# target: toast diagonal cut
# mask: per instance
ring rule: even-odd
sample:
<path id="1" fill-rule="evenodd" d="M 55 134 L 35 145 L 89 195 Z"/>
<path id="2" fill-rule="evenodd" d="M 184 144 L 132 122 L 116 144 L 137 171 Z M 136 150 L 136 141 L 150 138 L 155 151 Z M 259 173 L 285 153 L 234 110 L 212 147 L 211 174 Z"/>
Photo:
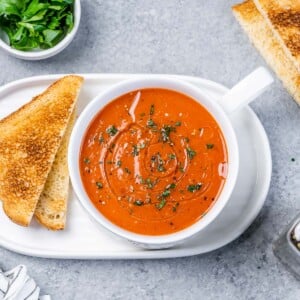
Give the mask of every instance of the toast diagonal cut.
<path id="1" fill-rule="evenodd" d="M 35 97 L 29 102 L 13 113 L 0 121 L 0 198 L 3 203 L 3 207 L 4 211 L 10 219 L 19 225 L 28 226 L 31 220 L 52 165 L 75 106 L 83 78 L 75 75 L 70 75 L 62 78 L 54 83 L 45 91 L 41 94 Z"/>
<path id="2" fill-rule="evenodd" d="M 295 65 L 300 73 L 300 0 L 254 0 L 255 5 L 266 21 L 272 30 L 274 35 L 280 43 L 283 49 Z"/>
<path id="3" fill-rule="evenodd" d="M 67 153 L 69 140 L 75 120 L 76 114 L 76 107 L 72 114 L 60 146 L 58 150 L 50 172 L 39 200 L 34 213 L 35 217 L 40 224 L 51 230 L 61 230 L 65 228 L 67 207 L 69 186 L 69 176 L 67 160 Z"/>
<path id="4" fill-rule="evenodd" d="M 300 105 L 300 74 L 291 60 L 286 54 L 278 40 L 274 36 L 272 31 L 265 20 L 256 7 L 252 0 L 248 0 L 243 3 L 233 6 L 233 11 L 236 18 L 242 27 L 248 35 L 250 39 L 266 61 L 282 81 L 284 86 Z"/>

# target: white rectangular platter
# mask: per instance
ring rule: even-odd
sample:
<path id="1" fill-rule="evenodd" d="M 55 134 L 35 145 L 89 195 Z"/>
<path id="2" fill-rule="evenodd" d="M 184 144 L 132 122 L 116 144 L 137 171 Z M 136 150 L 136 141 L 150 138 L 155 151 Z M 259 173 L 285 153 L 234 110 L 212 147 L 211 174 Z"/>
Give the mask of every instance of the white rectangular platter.
<path id="1" fill-rule="evenodd" d="M 234 192 L 224 211 L 201 235 L 178 247 L 164 250 L 145 250 L 113 235 L 93 222 L 81 207 L 71 187 L 70 193 L 67 228 L 63 231 L 57 232 L 48 231 L 33 221 L 30 227 L 24 228 L 12 223 L 3 212 L 0 205 L 0 245 L 13 251 L 27 255 L 50 258 L 81 259 L 128 259 L 151 258 L 165 258 L 187 256 L 204 253 L 218 248 L 230 242 L 241 234 L 251 223 L 259 212 L 264 202 L 269 186 L 271 171 L 271 162 L 269 145 L 264 130 L 256 116 L 249 108 L 245 108 L 233 117 L 233 122 L 239 142 L 239 147 L 245 148 L 240 163 L 242 168 L 247 168 L 248 179 L 245 179 L 241 172 Z M 38 94 L 62 75 L 49 75 L 29 78 L 13 82 L 0 88 L 0 119 L 12 112 Z M 83 74 L 85 81 L 78 102 L 78 113 L 97 95 L 114 84 L 124 80 L 144 76 L 148 77 L 155 75 L 123 74 Z M 218 98 L 226 92 L 226 88 L 216 83 L 198 78 L 182 76 L 176 76 L 205 90 L 214 98 Z M 253 158 L 250 167 L 247 162 L 249 157 Z M 255 137 L 256 143 L 252 143 Z"/>

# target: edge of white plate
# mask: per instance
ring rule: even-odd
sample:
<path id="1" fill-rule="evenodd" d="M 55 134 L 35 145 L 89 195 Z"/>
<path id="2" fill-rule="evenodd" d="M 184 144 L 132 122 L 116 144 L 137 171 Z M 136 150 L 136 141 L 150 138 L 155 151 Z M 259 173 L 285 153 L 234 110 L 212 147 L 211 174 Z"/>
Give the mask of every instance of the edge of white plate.
<path id="1" fill-rule="evenodd" d="M 0 240 L 0 246 L 7 249 L 20 254 L 44 258 L 61 259 L 148 259 L 157 259 L 181 257 L 185 257 L 210 252 L 227 245 L 241 235 L 253 222 L 258 215 L 264 203 L 268 193 L 271 180 L 272 168 L 272 162 L 270 145 L 265 130 L 257 116 L 250 107 L 244 107 L 252 116 L 255 121 L 256 126 L 260 128 L 259 132 L 262 136 L 264 143 L 261 147 L 265 149 L 265 153 L 268 153 L 268 157 L 265 157 L 266 169 L 266 175 L 264 184 L 259 198 L 256 202 L 256 209 L 252 210 L 252 214 L 246 224 L 238 230 L 231 232 L 231 238 L 226 241 L 216 242 L 212 248 L 211 244 L 206 250 L 202 245 L 200 251 L 197 246 L 178 248 L 173 248 L 162 250 L 141 250 L 138 252 L 133 252 L 113 251 L 109 255 L 97 252 L 93 253 L 90 251 L 88 255 L 68 252 L 68 254 L 59 252 L 55 253 L 53 251 L 49 252 L 43 250 L 42 252 L 18 245 L 18 243 L 13 243 Z M 209 87 L 217 90 L 221 93 L 225 93 L 228 89 L 224 86 L 218 83 L 206 79 L 182 75 L 158 74 L 128 74 L 124 73 L 116 74 L 111 73 L 107 74 L 98 74 L 77 74 L 86 78 L 96 80 L 103 78 L 108 79 L 119 79 L 140 77 L 142 76 L 149 77 L 159 75 L 181 78 L 195 84 L 200 83 L 204 84 Z M 35 76 L 17 80 L 9 83 L 0 88 L 0 98 L 11 90 L 17 86 L 21 87 L 30 83 L 35 83 L 45 81 L 53 80 L 68 74 L 54 74 L 48 75 Z"/>

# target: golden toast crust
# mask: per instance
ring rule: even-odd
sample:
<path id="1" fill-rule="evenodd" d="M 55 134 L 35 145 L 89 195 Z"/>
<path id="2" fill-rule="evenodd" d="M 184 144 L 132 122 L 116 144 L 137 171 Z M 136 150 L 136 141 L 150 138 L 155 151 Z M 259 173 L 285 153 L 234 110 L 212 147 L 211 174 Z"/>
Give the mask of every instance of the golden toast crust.
<path id="1" fill-rule="evenodd" d="M 299 72 L 300 72 L 300 0 L 254 0 L 256 7 L 266 20 L 268 24 L 272 30 L 275 36 L 281 44 L 288 57 L 292 60 Z"/>
<path id="2" fill-rule="evenodd" d="M 56 155 L 55 159 L 41 195 L 40 197 L 34 213 L 35 217 L 40 224 L 51 230 L 61 230 L 65 228 L 67 212 L 69 185 L 69 176 L 67 159 L 67 155 L 69 140 L 76 117 L 76 109 L 75 107 L 71 117 L 66 131 Z"/>
<path id="3" fill-rule="evenodd" d="M 300 75 L 294 64 L 283 49 L 279 41 L 275 37 L 265 19 L 260 13 L 252 0 L 248 0 L 243 3 L 233 6 L 233 11 L 236 18 L 242 27 L 248 35 L 250 39 L 269 65 L 276 73 L 281 80 L 283 84 L 298 103 L 300 105 Z"/>
<path id="4" fill-rule="evenodd" d="M 30 222 L 38 200 L 42 191 L 62 138 L 64 134 L 76 101 L 77 97 L 83 78 L 77 76 L 71 75 L 62 78 L 50 86 L 46 91 L 32 99 L 31 101 L 10 115 L 0 121 L 0 198 L 3 202 L 3 208 L 8 217 L 12 219 L 14 222 L 24 226 L 28 226 Z"/>

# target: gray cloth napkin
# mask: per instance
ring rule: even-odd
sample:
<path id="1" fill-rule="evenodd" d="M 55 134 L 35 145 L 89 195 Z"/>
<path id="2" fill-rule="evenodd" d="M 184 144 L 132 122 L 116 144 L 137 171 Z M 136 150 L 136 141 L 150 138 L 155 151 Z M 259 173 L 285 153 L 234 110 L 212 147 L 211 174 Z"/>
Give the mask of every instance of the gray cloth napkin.
<path id="1" fill-rule="evenodd" d="M 40 296 L 40 289 L 32 278 L 29 277 L 27 273 L 27 268 L 23 265 L 19 265 L 13 269 L 6 272 L 3 272 L 0 268 L 0 300 L 51 300 L 50 295 Z"/>

